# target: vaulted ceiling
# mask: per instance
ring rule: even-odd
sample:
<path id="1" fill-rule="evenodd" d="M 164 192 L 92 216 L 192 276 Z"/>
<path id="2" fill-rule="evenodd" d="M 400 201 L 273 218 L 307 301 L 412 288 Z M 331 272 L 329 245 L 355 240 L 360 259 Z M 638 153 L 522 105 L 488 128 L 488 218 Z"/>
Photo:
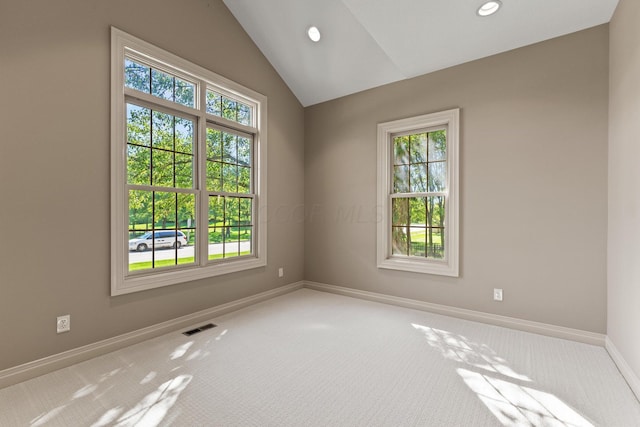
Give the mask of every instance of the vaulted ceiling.
<path id="1" fill-rule="evenodd" d="M 619 0 L 502 0 L 502 6 L 496 14 L 481 18 L 476 12 L 485 0 L 223 0 L 226 5 L 305 107 L 374 87 L 431 72 L 609 22 Z M 314 44 L 305 33 L 310 26 L 316 26 L 321 30 L 322 39 Z"/>

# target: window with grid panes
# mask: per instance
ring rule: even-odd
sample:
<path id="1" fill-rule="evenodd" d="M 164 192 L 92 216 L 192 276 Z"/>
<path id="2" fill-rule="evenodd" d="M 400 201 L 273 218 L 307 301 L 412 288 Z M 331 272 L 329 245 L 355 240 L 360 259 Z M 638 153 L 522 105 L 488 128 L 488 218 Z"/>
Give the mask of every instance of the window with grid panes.
<path id="1" fill-rule="evenodd" d="M 266 228 L 258 225 L 266 222 L 266 178 L 264 161 L 266 150 L 266 97 L 256 93 L 116 29 L 112 29 L 112 227 L 112 294 L 122 294 L 266 265 Z"/>
<path id="2" fill-rule="evenodd" d="M 385 123 L 378 125 L 378 152 L 379 162 L 378 199 L 386 214 L 378 226 L 378 267 L 454 276 L 458 276 L 458 177 L 458 109 Z"/>
<path id="3" fill-rule="evenodd" d="M 253 229 L 252 216 L 254 195 L 252 191 L 252 150 L 253 140 L 252 136 L 220 127 L 209 126 L 207 130 L 206 187 L 209 194 L 208 201 L 209 209 L 208 232 L 210 247 L 218 242 L 221 252 L 209 252 L 209 259 L 221 259 L 241 256 L 252 255 L 252 239 Z"/>

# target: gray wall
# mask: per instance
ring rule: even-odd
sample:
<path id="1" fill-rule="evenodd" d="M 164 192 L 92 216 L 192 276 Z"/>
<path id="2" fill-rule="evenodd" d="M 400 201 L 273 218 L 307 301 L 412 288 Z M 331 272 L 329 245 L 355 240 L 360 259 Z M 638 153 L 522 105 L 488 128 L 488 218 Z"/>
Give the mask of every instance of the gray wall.
<path id="1" fill-rule="evenodd" d="M 310 107 L 305 109 L 305 201 L 308 213 L 305 229 L 305 279 L 602 333 L 606 330 L 607 126 L 608 90 L 608 29 L 606 25 Z M 376 123 L 447 109 L 461 107 L 461 278 L 451 278 L 376 269 Z M 504 303 L 492 302 L 492 288 L 504 288 Z"/>
<path id="2" fill-rule="evenodd" d="M 0 248 L 0 370 L 280 286 L 303 279 L 303 223 L 287 213 L 303 203 L 303 108 L 220 0 L 108 0 L 26 0 L 0 3 L 0 196 L 0 222 L 3 236 Z M 109 96 L 110 24 L 268 96 L 269 111 L 268 126 L 268 185 L 271 220 L 268 227 L 268 267 L 114 298 L 110 297 L 109 206 Z M 72 332 L 56 336 L 55 317 L 67 313 L 72 315 Z M 285 278 L 277 279 L 277 267 L 285 267 Z"/>
<path id="3" fill-rule="evenodd" d="M 610 86 L 609 137 L 609 179 L 608 304 L 607 333 L 635 374 L 640 379 L 640 197 L 640 42 L 640 3 L 636 0 L 621 0 L 610 24 Z"/>

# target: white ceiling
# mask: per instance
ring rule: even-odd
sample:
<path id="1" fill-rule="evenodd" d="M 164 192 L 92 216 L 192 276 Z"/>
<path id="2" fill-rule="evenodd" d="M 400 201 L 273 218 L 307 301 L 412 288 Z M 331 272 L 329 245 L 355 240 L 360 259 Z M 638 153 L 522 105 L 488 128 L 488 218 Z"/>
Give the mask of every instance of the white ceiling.
<path id="1" fill-rule="evenodd" d="M 493 16 L 481 18 L 475 12 L 484 0 L 222 0 L 304 106 L 308 106 L 381 85 L 434 71 L 609 22 L 619 0 L 502 0 L 504 6 Z M 323 36 L 319 43 L 312 43 L 305 34 L 310 25 L 318 26 Z"/>

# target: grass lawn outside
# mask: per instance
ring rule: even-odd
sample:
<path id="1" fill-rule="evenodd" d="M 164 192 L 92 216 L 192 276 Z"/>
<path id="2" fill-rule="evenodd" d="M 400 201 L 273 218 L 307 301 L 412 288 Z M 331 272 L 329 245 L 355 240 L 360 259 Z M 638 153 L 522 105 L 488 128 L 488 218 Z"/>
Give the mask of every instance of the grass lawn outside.
<path id="1" fill-rule="evenodd" d="M 143 262 L 134 263 L 129 265 L 129 271 L 136 271 L 148 269 L 152 269 L 152 261 L 147 261 Z M 157 260 L 155 263 L 155 268 L 158 268 L 177 265 L 175 259 L 169 259 L 167 260 Z M 179 258 L 178 261 L 178 265 L 190 264 L 194 263 L 194 258 L 192 255 L 191 257 Z M 214 260 L 223 259 L 223 254 L 214 254 L 209 256 L 208 260 Z M 250 255 L 252 251 L 243 251 L 239 255 L 229 256 L 226 257 L 229 258 L 240 256 Z"/>
<path id="2" fill-rule="evenodd" d="M 422 230 L 418 231 L 412 231 L 411 234 L 411 241 L 414 242 L 426 242 L 427 233 L 426 230 Z M 441 245 L 442 243 L 442 239 L 441 235 L 434 232 L 432 235 L 433 243 L 435 245 Z"/>

